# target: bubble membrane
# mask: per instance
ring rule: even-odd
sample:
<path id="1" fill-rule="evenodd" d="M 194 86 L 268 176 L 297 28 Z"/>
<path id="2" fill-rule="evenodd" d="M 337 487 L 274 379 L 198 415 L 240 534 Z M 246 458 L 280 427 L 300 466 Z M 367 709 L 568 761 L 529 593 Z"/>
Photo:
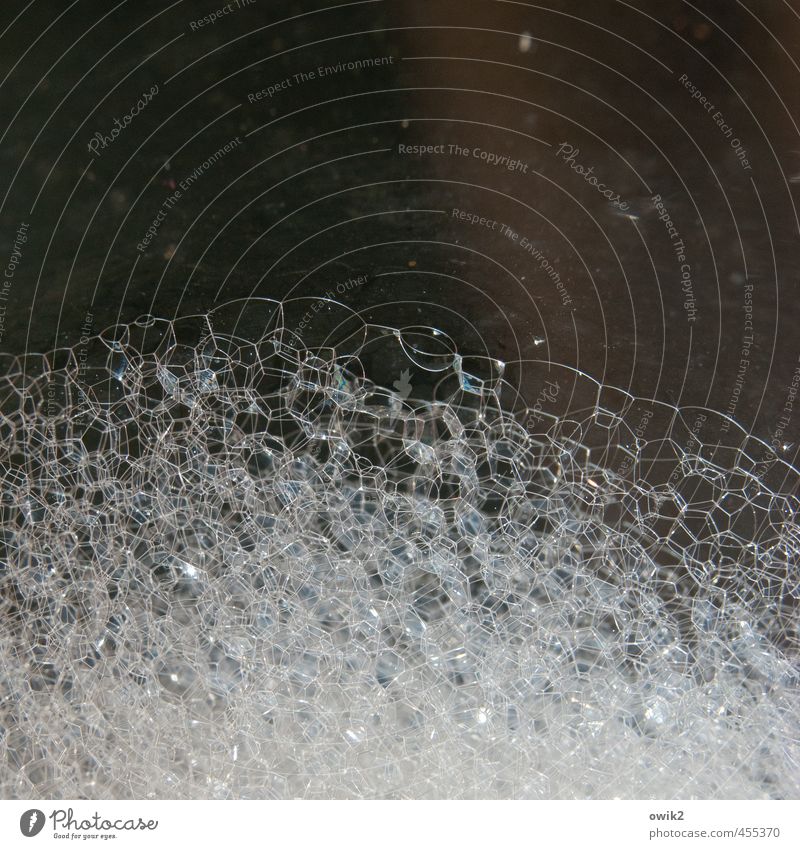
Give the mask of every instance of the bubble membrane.
<path id="1" fill-rule="evenodd" d="M 472 356 L 435 328 L 370 326 L 340 304 L 309 313 L 309 303 L 250 300 L 228 304 L 206 315 L 168 321 L 150 316 L 101 334 L 79 348 L 6 361 L 0 388 L 0 795 L 5 798 L 796 798 L 799 794 L 797 471 L 733 423 L 706 409 L 681 410 L 598 385 L 581 372 L 544 362 L 507 363 Z"/>

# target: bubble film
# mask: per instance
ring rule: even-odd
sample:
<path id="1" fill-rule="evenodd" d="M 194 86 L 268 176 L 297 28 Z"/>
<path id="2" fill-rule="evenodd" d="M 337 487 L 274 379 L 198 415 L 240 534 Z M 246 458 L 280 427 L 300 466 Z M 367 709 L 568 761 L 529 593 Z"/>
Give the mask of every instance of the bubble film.
<path id="1" fill-rule="evenodd" d="M 710 412 L 682 411 L 623 395 L 549 363 L 507 364 L 462 356 L 434 330 L 375 327 L 343 313 L 331 338 L 309 347 L 292 332 L 286 304 L 251 300 L 229 305 L 209 315 L 171 321 L 149 318 L 105 332 L 82 348 L 8 362 L 0 391 L 2 518 L 0 582 L 0 793 L 4 797 L 119 798 L 535 798 L 796 797 L 800 788 L 797 671 L 798 526 L 795 471 L 732 425 L 725 445 L 702 443 Z M 396 388 L 383 388 L 369 375 L 388 360 L 407 366 Z M 523 372 L 554 404 L 523 406 L 518 388 Z"/>

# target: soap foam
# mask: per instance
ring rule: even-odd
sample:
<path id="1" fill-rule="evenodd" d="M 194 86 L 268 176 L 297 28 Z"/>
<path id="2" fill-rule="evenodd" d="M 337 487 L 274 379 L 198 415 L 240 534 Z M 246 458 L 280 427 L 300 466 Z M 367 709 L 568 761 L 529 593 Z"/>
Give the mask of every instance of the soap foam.
<path id="1" fill-rule="evenodd" d="M 548 401 L 524 408 L 503 364 L 487 360 L 481 369 L 442 345 L 426 351 L 419 327 L 411 334 L 351 322 L 343 343 L 311 345 L 293 333 L 279 304 L 237 305 L 239 324 L 213 315 L 169 322 L 150 317 L 103 333 L 82 349 L 11 361 L 0 385 L 0 471 L 3 475 L 0 574 L 0 796 L 7 798 L 796 798 L 800 793 L 797 611 L 797 511 L 795 470 L 772 458 L 768 476 L 758 470 L 767 447 L 743 433 L 728 447 L 705 447 L 687 423 L 688 439 L 674 432 L 686 411 L 670 410 L 671 430 L 657 429 L 636 399 L 612 410 L 605 386 L 581 415 L 548 415 Z M 407 365 L 397 393 L 371 382 L 363 372 L 377 345 Z M 426 369 L 428 398 L 415 398 L 410 385 Z"/>

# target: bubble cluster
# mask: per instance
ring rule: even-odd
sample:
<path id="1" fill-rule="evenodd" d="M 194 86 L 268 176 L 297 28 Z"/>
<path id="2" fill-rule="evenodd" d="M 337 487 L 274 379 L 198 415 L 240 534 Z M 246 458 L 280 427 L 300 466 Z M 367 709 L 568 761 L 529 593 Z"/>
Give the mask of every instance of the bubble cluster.
<path id="1" fill-rule="evenodd" d="M 676 441 L 673 431 L 636 436 L 641 407 L 611 409 L 605 387 L 579 418 L 521 406 L 503 363 L 477 361 L 421 343 L 422 334 L 354 323 L 336 345 L 307 343 L 291 332 L 279 304 L 255 302 L 173 322 L 150 317 L 105 332 L 82 348 L 10 362 L 0 385 L 0 467 L 3 499 L 0 574 L 0 794 L 5 797 L 116 798 L 534 798 L 795 797 L 800 793 L 797 603 L 797 499 L 771 490 L 758 466 L 760 445 L 745 436 L 729 448 Z M 365 374 L 377 351 L 436 377 L 427 398 L 383 388 Z M 794 469 L 781 467 L 787 493 Z"/>

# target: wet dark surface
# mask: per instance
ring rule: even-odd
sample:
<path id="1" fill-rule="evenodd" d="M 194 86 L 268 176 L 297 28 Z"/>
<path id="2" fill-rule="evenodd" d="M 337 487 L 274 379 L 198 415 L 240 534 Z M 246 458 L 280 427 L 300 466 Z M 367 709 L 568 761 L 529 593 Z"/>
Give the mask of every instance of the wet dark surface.
<path id="1" fill-rule="evenodd" d="M 221 7 L 213 3 L 79 3 L 5 3 L 2 60 L 2 256 L 18 260 L 6 281 L 1 349 L 14 354 L 79 343 L 81 336 L 147 312 L 163 316 L 202 312 L 234 297 L 335 297 L 373 322 L 394 325 L 432 324 L 449 333 L 462 351 L 513 360 L 542 359 L 577 368 L 598 381 L 673 404 L 710 406 L 794 457 L 799 415 L 790 400 L 798 362 L 797 305 L 800 19 L 791 5 L 771 2 L 544 2 L 366 2 L 343 4 L 252 2 L 200 27 L 191 25 Z M 91 153 L 89 141 L 107 134 L 154 85 L 158 91 L 114 140 Z M 574 167 L 579 164 L 620 197 L 615 206 Z M 534 398 L 540 386 L 516 371 L 524 396 Z M 381 362 L 375 375 L 391 383 L 398 363 Z M 401 152 L 400 145 L 439 146 L 425 156 Z M 345 63 L 378 58 L 374 67 L 348 69 Z M 510 162 L 491 165 L 479 152 Z M 155 235 L 143 244 L 162 211 Z"/>

